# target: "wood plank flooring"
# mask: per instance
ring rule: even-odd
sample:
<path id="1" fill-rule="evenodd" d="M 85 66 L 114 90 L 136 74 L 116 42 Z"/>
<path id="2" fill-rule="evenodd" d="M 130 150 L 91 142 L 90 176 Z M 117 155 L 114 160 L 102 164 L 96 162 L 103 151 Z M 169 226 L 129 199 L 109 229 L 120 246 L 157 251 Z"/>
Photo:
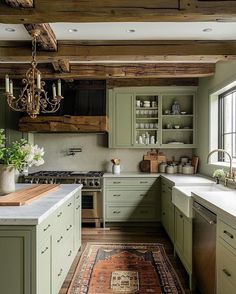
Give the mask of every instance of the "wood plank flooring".
<path id="1" fill-rule="evenodd" d="M 188 275 L 181 263 L 178 257 L 174 255 L 173 247 L 166 233 L 161 225 L 153 227 L 146 226 L 132 227 L 122 227 L 114 226 L 109 229 L 104 230 L 95 228 L 82 228 L 82 250 L 86 246 L 87 242 L 135 242 L 139 243 L 146 242 L 153 242 L 162 243 L 164 246 L 167 254 L 187 294 L 192 293 L 189 288 L 188 279 Z M 64 283 L 59 294 L 69 294 L 67 291 L 71 281 L 76 266 L 80 256 L 80 252 L 78 254 L 70 269 L 70 270 Z"/>

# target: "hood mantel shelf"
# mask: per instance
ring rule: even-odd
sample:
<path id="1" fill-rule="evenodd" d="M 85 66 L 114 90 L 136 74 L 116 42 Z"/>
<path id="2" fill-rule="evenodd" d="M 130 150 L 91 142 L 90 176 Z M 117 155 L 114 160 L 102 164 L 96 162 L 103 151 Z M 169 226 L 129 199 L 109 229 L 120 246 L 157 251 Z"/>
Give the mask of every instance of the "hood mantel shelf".
<path id="1" fill-rule="evenodd" d="M 29 117 L 22 117 L 19 122 L 19 130 L 25 132 L 62 132 L 85 133 L 108 132 L 108 116 L 38 116 L 37 118 L 33 119 Z"/>

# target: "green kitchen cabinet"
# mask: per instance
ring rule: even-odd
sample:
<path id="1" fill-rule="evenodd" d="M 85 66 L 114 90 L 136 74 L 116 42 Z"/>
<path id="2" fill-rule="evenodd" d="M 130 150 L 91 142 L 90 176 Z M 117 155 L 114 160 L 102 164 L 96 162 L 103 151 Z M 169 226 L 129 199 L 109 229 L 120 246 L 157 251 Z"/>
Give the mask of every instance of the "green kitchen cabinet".
<path id="1" fill-rule="evenodd" d="M 104 208 L 104 218 L 106 222 L 155 222 L 160 221 L 160 182 L 158 178 L 152 177 L 118 177 L 106 178 L 104 180 L 104 197 L 105 201 Z"/>
<path id="2" fill-rule="evenodd" d="M 123 88 L 116 88 L 108 90 L 109 104 L 108 110 L 109 114 L 109 147 L 112 148 L 195 148 L 195 133 L 196 129 L 195 118 L 195 103 L 196 87 L 125 87 Z M 180 107 L 180 111 L 177 115 L 172 113 L 172 105 L 176 100 Z"/>
<path id="3" fill-rule="evenodd" d="M 8 294 L 58 294 L 61 287 L 71 265 L 81 245 L 81 208 L 80 204 L 81 198 L 81 191 L 71 194 L 70 198 L 62 204 L 44 220 L 38 225 L 20 226 L 0 226 L 0 277 L 1 293 Z"/>
<path id="4" fill-rule="evenodd" d="M 120 148 L 126 148 L 134 146 L 134 139 L 133 130 L 134 126 L 133 111 L 133 101 L 134 97 L 132 93 L 127 92 L 121 93 L 114 91 L 110 94 L 109 99 L 110 114 L 109 116 L 111 120 L 109 129 L 112 134 L 109 138 L 109 147 Z"/>
<path id="5" fill-rule="evenodd" d="M 228 219 L 224 216 L 217 217 L 217 231 L 216 254 L 216 261 L 217 283 L 217 294 L 232 294 L 236 293 L 236 223 L 230 219 Z"/>
<path id="6" fill-rule="evenodd" d="M 174 220 L 175 216 L 174 215 L 174 206 L 172 202 L 172 190 L 173 184 L 163 179 L 161 181 L 161 218 L 162 224 L 170 238 L 173 243 L 174 243 Z"/>
<path id="7" fill-rule="evenodd" d="M 175 233 L 174 244 L 175 250 L 182 262 L 190 277 L 190 289 L 192 286 L 192 219 L 189 218 L 184 215 L 179 209 L 175 207 Z"/>
<path id="8" fill-rule="evenodd" d="M 22 227 L 19 228 L 15 227 L 9 227 L 3 226 L 0 230 L 0 285 L 1 289 L 0 292 L 6 294 L 32 294 L 31 288 L 34 287 L 33 280 L 31 281 L 32 259 L 33 253 L 31 245 L 31 239 L 33 232 L 32 228 Z M 34 276 L 35 272 L 33 272 L 32 276 Z"/>

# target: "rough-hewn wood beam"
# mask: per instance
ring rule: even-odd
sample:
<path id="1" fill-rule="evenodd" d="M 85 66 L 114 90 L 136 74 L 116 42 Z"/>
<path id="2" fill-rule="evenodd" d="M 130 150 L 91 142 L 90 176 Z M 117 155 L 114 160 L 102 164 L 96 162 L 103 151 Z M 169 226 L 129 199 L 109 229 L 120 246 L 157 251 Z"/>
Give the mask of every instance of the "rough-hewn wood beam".
<path id="1" fill-rule="evenodd" d="M 66 73 L 70 72 L 70 65 L 69 60 L 65 60 L 61 59 L 57 61 L 55 61 L 52 63 L 53 67 L 56 72 Z"/>
<path id="2" fill-rule="evenodd" d="M 154 78 L 148 79 L 150 78 L 142 79 L 144 78 L 129 79 L 125 79 L 119 78 L 121 79 L 108 79 L 106 85 L 107 83 L 107 88 L 123 87 L 144 86 L 198 86 L 198 78 Z"/>
<path id="3" fill-rule="evenodd" d="M 53 78 L 70 79 L 84 79 L 93 78 L 97 79 L 130 78 L 143 78 L 141 79 L 150 78 L 162 78 L 185 77 L 202 77 L 214 75 L 215 71 L 215 64 L 199 63 L 158 63 L 156 64 L 125 64 L 127 65 L 120 64 L 94 65 L 90 64 L 86 65 L 82 64 L 72 64 L 69 73 L 55 73 L 50 65 L 39 65 L 39 68 L 42 73 L 42 78 L 47 79 Z M 11 64 L 0 64 L 0 78 L 3 78 L 6 72 L 13 78 L 22 78 L 24 75 L 29 65 Z"/>
<path id="4" fill-rule="evenodd" d="M 32 8 L 34 5 L 34 1 L 32 0 L 5 0 L 5 3 L 10 6 L 13 7 L 14 7 L 21 8 L 19 7 L 26 8 Z"/>
<path id="5" fill-rule="evenodd" d="M 194 62 L 211 63 L 219 61 L 236 60 L 236 41 L 213 41 L 209 42 L 205 41 L 174 41 L 132 42 L 126 42 L 82 42 L 72 43 L 58 42 L 58 52 L 38 52 L 37 59 L 40 62 L 46 62 L 51 63 L 60 59 L 63 59 L 76 62 L 86 63 L 90 62 L 95 63 L 115 62 L 122 63 L 126 62 L 130 63 L 167 62 L 187 62 L 192 63 Z M 0 42 L 0 62 L 30 61 L 31 56 L 31 46 L 15 42 Z"/>
<path id="6" fill-rule="evenodd" d="M 99 0 L 68 1 L 62 0 L 53 1 L 43 0 L 36 0 L 35 8 L 30 11 L 24 11 L 9 9 L 4 1 L 0 1 L 0 22 L 5 23 L 25 23 L 80 22 L 124 22 L 167 21 L 171 22 L 182 21 L 236 21 L 236 8 L 235 1 L 212 1 L 184 0 L 123 0 Z"/>
<path id="7" fill-rule="evenodd" d="M 26 29 L 29 33 L 31 35 L 34 30 L 40 30 L 40 34 L 37 39 L 38 45 L 41 50 L 50 51 L 57 51 L 57 42 L 56 37 L 51 27 L 48 23 L 43 23 L 39 24 L 26 24 L 24 25 Z"/>

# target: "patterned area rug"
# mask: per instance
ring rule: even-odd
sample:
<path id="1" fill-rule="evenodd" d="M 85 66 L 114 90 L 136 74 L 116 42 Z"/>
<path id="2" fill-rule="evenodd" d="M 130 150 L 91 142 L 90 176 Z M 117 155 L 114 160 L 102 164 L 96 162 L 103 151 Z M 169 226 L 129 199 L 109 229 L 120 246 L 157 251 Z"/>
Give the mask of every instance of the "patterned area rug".
<path id="1" fill-rule="evenodd" d="M 85 249 L 76 268 L 75 274 L 68 292 L 70 294 L 146 294 L 173 293 L 185 293 L 174 270 L 166 254 L 162 244 L 150 243 L 136 243 L 132 244 L 114 243 L 89 243 Z"/>

